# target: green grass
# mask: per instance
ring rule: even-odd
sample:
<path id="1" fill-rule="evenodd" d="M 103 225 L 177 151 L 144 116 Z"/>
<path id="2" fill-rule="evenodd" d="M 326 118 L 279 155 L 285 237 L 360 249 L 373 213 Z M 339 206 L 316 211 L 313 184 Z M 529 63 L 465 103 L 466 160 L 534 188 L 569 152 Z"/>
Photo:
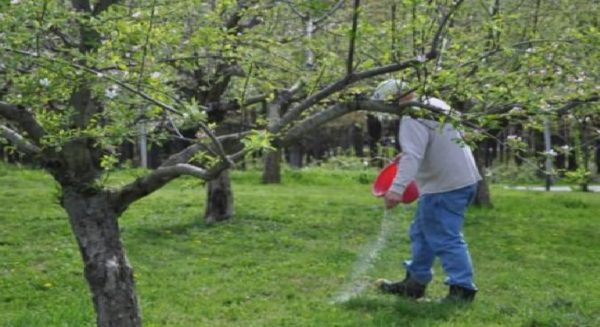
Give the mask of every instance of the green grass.
<path id="1" fill-rule="evenodd" d="M 382 295 L 370 289 L 345 304 L 332 304 L 331 300 L 347 282 L 358 255 L 378 235 L 383 212 L 380 201 L 370 196 L 368 182 L 375 176 L 373 171 L 328 171 L 313 169 L 299 172 L 286 171 L 283 185 L 261 185 L 259 172 L 237 172 L 233 174 L 237 216 L 231 222 L 209 227 L 201 223 L 205 190 L 193 179 L 182 179 L 135 204 L 121 218 L 122 235 L 129 258 L 134 268 L 145 326 L 490 326 L 600 326 L 600 266 L 597 255 L 600 244 L 600 194 L 524 192 L 493 187 L 494 210 L 470 209 L 464 231 L 470 245 L 480 290 L 473 305 L 465 307 L 413 302 Z M 82 263 L 65 215 L 56 200 L 58 192 L 54 182 L 44 172 L 0 166 L 0 326 L 94 326 L 94 316 L 90 296 L 82 276 Z M 393 216 L 399 227 L 365 278 L 401 278 L 400 263 L 408 254 L 407 230 L 410 212 L 395 209 Z M 442 271 L 436 265 L 436 276 L 428 291 L 431 299 L 445 296 Z M 123 172 L 110 179 L 111 183 L 120 183 L 136 172 Z"/>

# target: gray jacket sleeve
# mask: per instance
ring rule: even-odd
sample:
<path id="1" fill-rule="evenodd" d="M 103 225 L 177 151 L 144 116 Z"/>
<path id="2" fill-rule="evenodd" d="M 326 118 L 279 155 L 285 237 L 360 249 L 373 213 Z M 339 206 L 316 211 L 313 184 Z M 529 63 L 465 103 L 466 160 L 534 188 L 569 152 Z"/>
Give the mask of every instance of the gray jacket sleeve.
<path id="1" fill-rule="evenodd" d="M 401 121 L 399 131 L 399 139 L 403 153 L 400 162 L 399 168 L 390 190 L 397 193 L 402 194 L 409 182 L 415 178 L 425 154 L 429 138 L 429 131 L 427 126 L 412 118 L 408 117 L 404 117 Z"/>

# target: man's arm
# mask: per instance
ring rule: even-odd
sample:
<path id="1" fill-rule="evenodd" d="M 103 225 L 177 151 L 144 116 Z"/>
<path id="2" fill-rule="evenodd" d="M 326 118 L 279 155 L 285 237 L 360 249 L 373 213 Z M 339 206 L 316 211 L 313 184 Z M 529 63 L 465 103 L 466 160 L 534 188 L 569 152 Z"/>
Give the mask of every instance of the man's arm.
<path id="1" fill-rule="evenodd" d="M 389 191 L 402 195 L 406 187 L 415 177 L 423 160 L 429 139 L 429 131 L 427 126 L 412 118 L 408 117 L 404 117 L 401 122 L 400 126 L 399 137 L 400 142 L 403 152 L 397 174 Z"/>

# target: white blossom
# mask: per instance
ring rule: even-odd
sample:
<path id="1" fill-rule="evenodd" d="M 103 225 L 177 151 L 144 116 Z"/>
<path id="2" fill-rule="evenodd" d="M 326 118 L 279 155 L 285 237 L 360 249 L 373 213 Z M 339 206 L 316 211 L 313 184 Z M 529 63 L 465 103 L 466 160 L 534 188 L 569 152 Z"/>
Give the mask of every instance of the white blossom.
<path id="1" fill-rule="evenodd" d="M 161 75 L 163 75 L 159 72 L 154 72 L 151 74 L 151 78 L 156 79 L 160 78 Z"/>
<path id="2" fill-rule="evenodd" d="M 524 110 L 520 107 L 519 107 L 516 106 L 512 108 L 509 112 L 509 113 L 514 114 L 515 114 L 519 113 L 523 111 Z"/>
<path id="3" fill-rule="evenodd" d="M 526 48 L 526 53 L 534 53 L 535 52 L 534 48 L 528 48 L 527 50 Z"/>
<path id="4" fill-rule="evenodd" d="M 423 63 L 423 62 L 427 62 L 425 61 L 427 60 L 425 55 L 423 54 L 419 54 L 416 58 L 416 60 Z"/>
<path id="5" fill-rule="evenodd" d="M 134 18 L 138 18 L 141 17 L 141 12 L 137 11 L 135 12 L 131 15 L 133 19 Z"/>
<path id="6" fill-rule="evenodd" d="M 105 90 L 105 96 L 110 99 L 111 99 L 115 98 L 118 94 L 118 89 L 119 89 L 118 85 L 113 85 L 111 86 Z"/>
<path id="7" fill-rule="evenodd" d="M 554 157 L 557 156 L 557 152 L 552 149 L 549 150 L 545 151 L 542 153 L 546 156 L 550 156 Z"/>
<path id="8" fill-rule="evenodd" d="M 563 145 L 562 147 L 561 145 L 561 150 L 565 152 L 567 152 L 571 150 L 571 147 L 568 145 Z"/>
<path id="9" fill-rule="evenodd" d="M 20 0 L 11 0 L 11 2 L 10 3 L 14 5 L 21 3 L 20 2 Z"/>
<path id="10" fill-rule="evenodd" d="M 39 82 L 40 85 L 46 88 L 50 86 L 50 80 L 47 78 L 42 78 L 44 79 L 40 79 Z"/>

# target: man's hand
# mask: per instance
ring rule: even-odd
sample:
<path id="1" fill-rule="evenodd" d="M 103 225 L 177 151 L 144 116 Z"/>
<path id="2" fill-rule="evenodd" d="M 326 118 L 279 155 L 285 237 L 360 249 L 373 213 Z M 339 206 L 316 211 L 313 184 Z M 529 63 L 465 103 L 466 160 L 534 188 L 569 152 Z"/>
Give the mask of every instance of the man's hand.
<path id="1" fill-rule="evenodd" d="M 400 203 L 402 202 L 402 194 L 397 193 L 392 191 L 388 191 L 384 196 L 384 200 L 385 208 L 388 209 L 394 208 L 396 206 Z"/>

